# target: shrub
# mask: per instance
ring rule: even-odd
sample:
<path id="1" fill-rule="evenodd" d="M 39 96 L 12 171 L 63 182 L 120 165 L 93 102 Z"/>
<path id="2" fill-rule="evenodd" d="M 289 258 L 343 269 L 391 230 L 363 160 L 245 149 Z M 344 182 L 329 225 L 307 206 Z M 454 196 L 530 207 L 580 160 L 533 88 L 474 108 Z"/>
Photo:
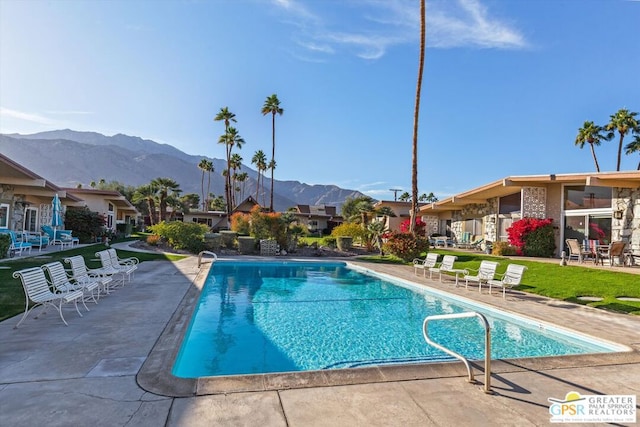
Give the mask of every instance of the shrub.
<path id="1" fill-rule="evenodd" d="M 508 256 L 517 254 L 517 249 L 511 245 L 507 242 L 499 241 L 501 242 L 493 242 L 492 255 L 501 256 Z"/>
<path id="2" fill-rule="evenodd" d="M 167 222 L 163 221 L 158 224 L 149 227 L 152 232 L 167 240 L 168 244 L 175 249 L 185 249 L 193 253 L 197 253 L 204 249 L 204 234 L 208 231 L 208 227 L 204 224 L 188 223 L 177 221 Z"/>
<path id="3" fill-rule="evenodd" d="M 236 232 L 240 235 L 248 236 L 251 231 L 250 215 L 240 212 L 235 212 L 231 217 L 231 230 Z"/>
<path id="4" fill-rule="evenodd" d="M 11 238 L 8 234 L 0 233 L 0 259 L 4 258 L 7 256 L 9 248 L 11 244 Z"/>
<path id="5" fill-rule="evenodd" d="M 288 247 L 288 219 L 283 217 L 282 214 L 272 212 L 268 213 L 262 212 L 260 206 L 255 206 L 252 210 L 250 215 L 251 221 L 251 235 L 258 239 L 275 239 L 281 247 L 286 248 Z"/>
<path id="6" fill-rule="evenodd" d="M 543 256 L 547 257 L 552 256 L 555 249 L 554 236 L 552 224 L 552 219 L 524 218 L 514 222 L 507 230 L 509 243 L 516 248 L 516 255 L 537 256 Z M 531 237 L 532 233 L 535 233 L 529 244 L 528 242 Z"/>
<path id="7" fill-rule="evenodd" d="M 419 236 L 425 236 L 425 233 L 426 223 L 421 220 L 420 218 L 416 217 L 415 224 L 415 234 Z M 400 229 L 402 233 L 409 233 L 410 229 L 410 219 L 407 219 L 400 224 Z"/>
<path id="8" fill-rule="evenodd" d="M 365 230 L 363 229 L 361 225 L 354 223 L 343 223 L 333 228 L 333 229 L 330 235 L 334 237 L 345 236 L 351 237 L 355 240 L 362 240 L 365 234 Z"/>
<path id="9" fill-rule="evenodd" d="M 326 236 L 321 239 L 322 245 L 332 248 L 335 248 L 337 244 L 337 238 L 333 236 Z"/>
<path id="10" fill-rule="evenodd" d="M 398 257 L 407 262 L 411 261 L 415 258 L 420 257 L 423 252 L 428 251 L 429 245 L 428 239 L 418 236 L 414 236 L 409 233 L 399 233 L 391 232 L 383 246 L 384 251 Z"/>
<path id="11" fill-rule="evenodd" d="M 79 238 L 81 243 L 89 243 L 94 241 L 97 236 L 103 235 L 103 233 L 105 222 L 104 216 L 96 212 L 91 211 L 86 207 L 79 208 L 71 207 L 67 209 L 65 216 L 65 228 L 73 231 L 73 235 Z"/>
<path id="12" fill-rule="evenodd" d="M 156 246 L 159 244 L 161 238 L 159 235 L 153 234 L 148 236 L 147 235 L 146 241 L 149 245 Z"/>

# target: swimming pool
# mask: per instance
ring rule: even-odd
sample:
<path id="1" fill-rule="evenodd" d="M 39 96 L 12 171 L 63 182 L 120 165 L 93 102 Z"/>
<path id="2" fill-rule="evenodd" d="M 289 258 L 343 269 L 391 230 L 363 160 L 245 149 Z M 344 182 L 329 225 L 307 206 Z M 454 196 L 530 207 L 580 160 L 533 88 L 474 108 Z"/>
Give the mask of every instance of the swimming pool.
<path id="1" fill-rule="evenodd" d="M 180 378 L 333 369 L 451 360 L 449 356 L 426 344 L 422 336 L 422 322 L 427 315 L 478 310 L 488 318 L 492 328 L 492 359 L 613 352 L 621 350 L 585 337 L 579 337 L 557 328 L 498 312 L 487 307 L 458 300 L 410 283 L 351 268 L 344 262 L 217 262 L 211 269 L 171 373 Z M 434 322 L 430 329 L 432 338 L 470 359 L 482 359 L 484 355 L 484 330 L 475 318 Z"/>

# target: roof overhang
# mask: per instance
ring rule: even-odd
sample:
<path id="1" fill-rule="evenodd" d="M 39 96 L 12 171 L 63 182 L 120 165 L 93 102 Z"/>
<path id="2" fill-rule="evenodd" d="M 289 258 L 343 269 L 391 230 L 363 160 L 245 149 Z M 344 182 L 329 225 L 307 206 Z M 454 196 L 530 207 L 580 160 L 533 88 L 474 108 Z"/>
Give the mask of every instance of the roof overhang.
<path id="1" fill-rule="evenodd" d="M 506 196 L 518 192 L 525 187 L 545 187 L 551 184 L 568 184 L 609 187 L 632 188 L 640 188 L 640 171 L 631 171 L 627 172 L 617 172 L 565 174 L 532 175 L 528 176 L 511 176 L 476 188 L 424 206 L 420 210 L 421 214 L 426 215 L 434 213 L 459 210 L 466 205 L 487 203 L 489 199 Z"/>

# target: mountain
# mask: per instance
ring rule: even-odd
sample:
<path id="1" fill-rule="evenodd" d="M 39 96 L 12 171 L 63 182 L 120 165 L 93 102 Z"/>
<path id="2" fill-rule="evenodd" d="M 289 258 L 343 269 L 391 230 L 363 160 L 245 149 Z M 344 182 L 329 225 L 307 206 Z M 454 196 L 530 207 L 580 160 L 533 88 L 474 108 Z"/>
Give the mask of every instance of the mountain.
<path id="1" fill-rule="evenodd" d="M 151 140 L 120 134 L 109 136 L 94 132 L 81 132 L 65 129 L 26 135 L 16 134 L 0 134 L 0 152 L 57 185 L 64 187 L 76 187 L 79 183 L 88 188 L 90 182 L 102 180 L 120 182 L 127 185 L 138 186 L 145 184 L 158 177 L 169 177 L 179 183 L 184 194 L 191 193 L 201 194 L 202 171 L 196 166 L 204 157 L 213 162 L 214 168 L 211 178 L 210 192 L 224 196 L 224 177 L 220 174 L 226 167 L 226 159 L 217 159 L 187 154 L 168 144 L 160 144 Z M 310 185 L 297 181 L 275 181 L 274 210 L 283 211 L 297 204 L 317 205 L 321 204 L 341 206 L 346 199 L 362 196 L 360 192 L 341 188 L 334 185 Z M 251 195 L 255 197 L 257 172 L 244 164 L 241 171 L 249 173 L 243 197 Z M 270 183 L 268 177 L 265 181 L 265 194 L 259 195 L 258 200 L 268 205 L 269 201 Z M 207 184 L 207 176 L 205 175 L 205 192 Z"/>

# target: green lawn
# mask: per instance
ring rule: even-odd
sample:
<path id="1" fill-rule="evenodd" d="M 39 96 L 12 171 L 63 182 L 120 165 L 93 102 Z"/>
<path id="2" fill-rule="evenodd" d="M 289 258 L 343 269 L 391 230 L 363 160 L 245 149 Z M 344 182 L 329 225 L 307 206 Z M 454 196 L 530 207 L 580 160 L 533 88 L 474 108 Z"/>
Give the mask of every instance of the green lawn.
<path id="1" fill-rule="evenodd" d="M 85 259 L 86 264 L 90 268 L 96 268 L 100 266 L 99 261 L 91 261 L 95 256 L 96 252 L 105 248 L 104 245 L 98 244 L 64 251 L 42 253 L 49 258 L 44 259 L 30 258 L 18 258 L 4 261 L 0 263 L 0 267 L 10 267 L 10 269 L 0 268 L 0 321 L 20 313 L 24 312 L 25 302 L 24 292 L 20 280 L 12 277 L 13 272 L 22 269 L 41 265 L 49 262 L 60 261 L 67 268 L 68 264 L 64 263 L 64 258 L 76 255 L 82 255 Z M 179 260 L 184 256 L 144 253 L 118 250 L 118 255 L 122 258 L 134 256 L 138 258 L 141 262 L 153 260 Z"/>
<path id="2" fill-rule="evenodd" d="M 522 284 L 514 289 L 557 299 L 625 313 L 640 315 L 640 302 L 622 301 L 615 299 L 619 297 L 627 297 L 640 298 L 640 275 L 616 271 L 588 268 L 576 265 L 560 266 L 558 262 L 551 263 L 522 260 L 511 260 L 507 257 L 498 257 L 477 253 L 471 253 L 443 250 L 437 249 L 435 253 L 454 255 L 458 257 L 454 267 L 477 269 L 482 259 L 500 261 L 497 273 L 503 273 L 510 262 L 527 266 L 523 279 Z M 396 263 L 401 262 L 397 258 L 372 256 L 360 258 L 372 262 L 389 262 Z M 576 299 L 580 296 L 599 297 L 604 299 L 598 302 L 587 302 Z"/>

